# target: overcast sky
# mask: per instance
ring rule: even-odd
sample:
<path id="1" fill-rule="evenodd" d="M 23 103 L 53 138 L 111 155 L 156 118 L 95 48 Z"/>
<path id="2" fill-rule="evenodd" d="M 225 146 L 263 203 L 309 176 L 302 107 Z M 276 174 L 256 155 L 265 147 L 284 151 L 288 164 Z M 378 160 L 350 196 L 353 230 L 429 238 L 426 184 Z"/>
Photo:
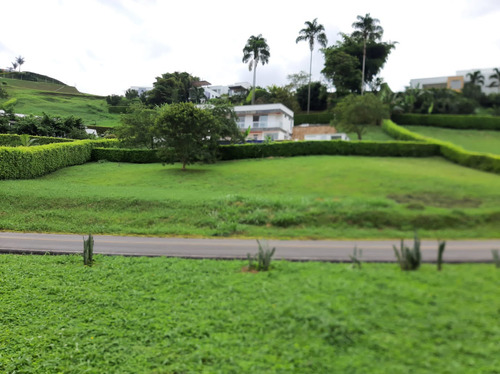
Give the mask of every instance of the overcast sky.
<path id="1" fill-rule="evenodd" d="M 0 0 L 0 68 L 7 68 L 19 54 L 26 59 L 21 69 L 51 76 L 77 88 L 82 92 L 102 95 L 121 94 L 131 86 L 151 86 L 157 76 L 167 72 L 184 71 L 216 85 L 226 85 L 243 81 L 252 82 L 252 74 L 242 62 L 242 50 L 249 36 L 261 34 L 267 39 L 271 54 L 269 64 L 257 68 L 257 84 L 263 86 L 287 84 L 287 75 L 309 70 L 309 48 L 306 42 L 294 43 L 305 22 L 316 18 L 325 27 L 329 46 L 336 43 L 340 32 L 351 33 L 357 15 L 369 14 L 379 19 L 384 31 L 383 41 L 398 41 L 381 74 L 393 90 L 403 90 L 412 78 L 419 78 L 454 75 L 457 70 L 500 67 L 500 0 L 424 0 L 414 1 L 392 0 L 314 0 L 300 1 L 254 0 L 250 1 L 164 0 Z M 313 57 L 313 80 L 319 80 L 324 62 L 321 52 L 315 51 Z"/>

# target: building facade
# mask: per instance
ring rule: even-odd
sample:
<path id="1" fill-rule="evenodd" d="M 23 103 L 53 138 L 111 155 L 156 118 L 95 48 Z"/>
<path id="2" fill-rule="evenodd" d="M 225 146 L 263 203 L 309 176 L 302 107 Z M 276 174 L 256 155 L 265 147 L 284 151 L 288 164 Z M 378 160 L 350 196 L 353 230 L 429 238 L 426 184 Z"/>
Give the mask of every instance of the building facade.
<path id="1" fill-rule="evenodd" d="M 250 132 L 246 140 L 253 140 L 262 141 L 267 139 L 276 140 L 291 140 L 293 131 L 294 121 L 294 112 L 282 104 L 266 104 L 239 106 L 235 106 L 234 110 L 238 118 L 237 124 L 243 133 L 250 127 Z"/>

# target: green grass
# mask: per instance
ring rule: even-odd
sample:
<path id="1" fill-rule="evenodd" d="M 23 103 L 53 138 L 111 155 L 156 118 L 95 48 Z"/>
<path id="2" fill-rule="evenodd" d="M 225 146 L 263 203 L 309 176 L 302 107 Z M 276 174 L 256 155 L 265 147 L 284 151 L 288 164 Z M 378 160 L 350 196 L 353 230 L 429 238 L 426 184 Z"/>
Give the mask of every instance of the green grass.
<path id="1" fill-rule="evenodd" d="M 40 115 L 44 113 L 66 117 L 72 115 L 78 117 L 83 118 L 86 125 L 92 125 L 104 127 L 113 127 L 119 125 L 120 121 L 120 114 L 108 114 L 108 107 L 105 98 L 99 96 L 82 94 L 77 91 L 74 87 L 46 83 L 32 82 L 1 78 L 0 83 L 9 95 L 8 101 L 12 98 L 16 98 L 15 112 L 18 113 Z M 5 86 L 3 82 L 7 83 Z"/>
<path id="2" fill-rule="evenodd" d="M 337 238 L 403 238 L 417 227 L 423 238 L 497 238 L 500 221 L 500 178 L 496 175 L 461 167 L 439 158 L 414 159 L 329 156 L 311 156 L 288 158 L 233 161 L 207 165 L 193 165 L 184 173 L 178 165 L 145 164 L 92 163 L 63 169 L 39 179 L 0 181 L 0 230 L 172 236 L 216 236 L 332 239 Z"/>
<path id="3" fill-rule="evenodd" d="M 500 131 L 474 130 L 462 130 L 420 126 L 405 126 L 404 127 L 413 132 L 426 136 L 441 140 L 450 142 L 462 147 L 467 150 L 477 152 L 490 153 L 500 155 Z"/>
<path id="4" fill-rule="evenodd" d="M 362 140 L 383 141 L 394 141 L 395 139 L 391 137 L 382 130 L 380 126 L 369 126 L 368 125 L 366 134 L 362 134 Z M 357 141 L 358 139 L 357 134 L 353 132 L 354 133 L 347 133 L 351 141 Z"/>
<path id="5" fill-rule="evenodd" d="M 130 258 L 97 256 L 94 267 L 83 267 L 81 256 L 25 256 L 1 255 L 0 260 L 0 292 L 2 299 L 0 318 L 0 369 L 2 373 L 326 373 L 441 373 L 466 374 L 497 373 L 500 366 L 500 340 L 498 287 L 500 272 L 492 265 L 445 265 L 442 272 L 437 272 L 435 265 L 424 265 L 418 272 L 401 272 L 396 264 L 363 264 L 362 270 L 352 270 L 349 264 L 273 262 L 273 270 L 257 274 L 242 272 L 243 261 L 190 260 L 166 258 Z"/>

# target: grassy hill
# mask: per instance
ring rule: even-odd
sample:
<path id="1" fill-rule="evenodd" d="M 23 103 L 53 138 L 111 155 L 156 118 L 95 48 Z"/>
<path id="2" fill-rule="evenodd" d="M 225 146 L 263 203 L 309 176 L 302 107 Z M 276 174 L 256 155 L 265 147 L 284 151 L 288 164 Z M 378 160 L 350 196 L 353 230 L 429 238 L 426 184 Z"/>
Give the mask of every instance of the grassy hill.
<path id="1" fill-rule="evenodd" d="M 57 83 L 41 82 L 7 78 L 4 75 L 0 80 L 1 87 L 6 90 L 9 95 L 8 99 L 0 100 L 0 105 L 4 102 L 13 98 L 17 100 L 15 107 L 15 113 L 41 115 L 45 113 L 52 115 L 68 116 L 72 115 L 83 119 L 85 124 L 100 127 L 113 127 L 119 125 L 120 115 L 108 113 L 108 105 L 105 99 L 106 97 L 81 93 L 74 87 L 66 85 L 61 82 Z"/>

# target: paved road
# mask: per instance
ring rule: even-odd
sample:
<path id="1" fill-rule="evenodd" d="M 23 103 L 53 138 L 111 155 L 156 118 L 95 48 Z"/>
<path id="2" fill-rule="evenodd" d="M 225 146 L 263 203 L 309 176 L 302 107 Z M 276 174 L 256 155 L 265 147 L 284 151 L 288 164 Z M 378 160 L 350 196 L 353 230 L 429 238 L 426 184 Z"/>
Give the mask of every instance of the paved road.
<path id="1" fill-rule="evenodd" d="M 257 244 L 255 240 L 221 239 L 198 239 L 114 236 L 94 235 L 94 253 L 98 254 L 136 256 L 164 256 L 194 258 L 206 258 L 233 259 L 246 258 L 247 253 L 257 253 Z M 302 261 L 350 261 L 349 255 L 353 253 L 354 245 L 363 250 L 362 260 L 368 262 L 391 262 L 395 260 L 392 244 L 399 246 L 399 240 L 370 240 L 327 241 L 269 240 L 268 244 L 272 247 L 276 247 L 275 258 Z M 81 235 L 68 235 L 0 232 L 0 253 L 34 253 L 41 254 L 49 252 L 55 254 L 82 253 L 83 249 L 83 240 Z M 492 261 L 491 249 L 500 249 L 500 239 L 495 240 L 485 240 L 447 241 L 447 245 L 444 255 L 445 262 L 487 262 Z M 437 257 L 437 240 L 422 240 L 422 256 L 424 262 L 435 262 Z M 412 239 L 407 239 L 407 245 L 412 245 Z"/>

